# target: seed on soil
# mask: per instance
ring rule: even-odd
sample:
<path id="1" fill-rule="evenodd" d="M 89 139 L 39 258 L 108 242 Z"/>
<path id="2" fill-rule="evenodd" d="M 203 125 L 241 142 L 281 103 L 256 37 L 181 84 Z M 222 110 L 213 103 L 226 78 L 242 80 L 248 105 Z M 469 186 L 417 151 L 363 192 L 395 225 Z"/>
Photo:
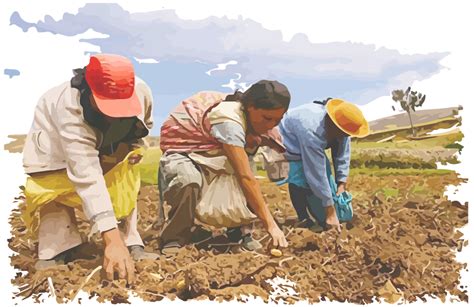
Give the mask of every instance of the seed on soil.
<path id="1" fill-rule="evenodd" d="M 278 249 L 271 249 L 270 254 L 274 257 L 280 257 L 282 256 L 282 252 Z"/>

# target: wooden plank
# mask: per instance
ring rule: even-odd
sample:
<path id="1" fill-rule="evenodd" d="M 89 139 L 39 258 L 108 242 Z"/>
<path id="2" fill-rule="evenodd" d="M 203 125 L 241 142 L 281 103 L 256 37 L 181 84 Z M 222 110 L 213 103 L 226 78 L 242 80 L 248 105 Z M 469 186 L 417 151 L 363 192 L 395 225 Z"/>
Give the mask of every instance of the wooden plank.
<path id="1" fill-rule="evenodd" d="M 380 140 L 375 143 L 383 143 L 389 141 L 390 141 L 396 137 L 396 135 L 391 135 L 393 136 L 390 136 L 386 138 Z"/>

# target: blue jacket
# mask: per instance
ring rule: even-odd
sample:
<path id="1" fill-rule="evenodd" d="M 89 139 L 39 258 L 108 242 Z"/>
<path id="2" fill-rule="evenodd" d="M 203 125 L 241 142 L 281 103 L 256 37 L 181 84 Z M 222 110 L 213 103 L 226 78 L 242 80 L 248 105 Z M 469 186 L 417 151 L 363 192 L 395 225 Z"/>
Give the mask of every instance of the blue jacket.
<path id="1" fill-rule="evenodd" d="M 346 182 L 349 173 L 350 161 L 350 137 L 346 137 L 330 140 L 327 139 L 327 132 L 325 124 L 325 117 L 327 113 L 324 105 L 313 103 L 309 103 L 289 110 L 281 122 L 279 128 L 287 151 L 285 155 L 289 161 L 302 161 L 304 178 L 289 178 L 289 182 L 302 187 L 308 187 L 312 190 L 313 194 L 322 200 L 322 205 L 325 207 L 333 204 L 333 199 L 331 189 L 327 178 L 325 149 L 330 148 L 334 165 L 336 182 Z"/>

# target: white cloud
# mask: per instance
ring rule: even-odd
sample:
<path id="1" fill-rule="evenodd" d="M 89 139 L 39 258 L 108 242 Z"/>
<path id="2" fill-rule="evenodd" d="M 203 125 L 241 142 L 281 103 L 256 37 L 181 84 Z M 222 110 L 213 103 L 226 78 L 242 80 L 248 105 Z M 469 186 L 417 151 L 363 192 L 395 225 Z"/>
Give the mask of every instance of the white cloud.
<path id="1" fill-rule="evenodd" d="M 86 39 L 103 38 L 107 38 L 110 36 L 107 34 L 102 33 L 92 30 L 93 29 L 89 29 L 87 30 L 81 34 L 75 36 L 77 40 L 82 39 Z M 93 45 L 94 47 L 96 46 L 94 45 Z"/>
<path id="2" fill-rule="evenodd" d="M 234 65 L 238 64 L 238 62 L 234 60 L 231 60 L 225 63 L 218 64 L 217 67 L 210 70 L 205 73 L 208 74 L 210 76 L 213 71 L 222 71 L 226 69 L 228 65 Z"/>
<path id="3" fill-rule="evenodd" d="M 151 58 L 147 59 L 141 59 L 134 57 L 135 60 L 140 64 L 156 64 L 160 62 L 155 59 Z"/>
<path id="4" fill-rule="evenodd" d="M 235 82 L 241 79 L 241 74 L 236 72 L 237 78 L 230 79 L 229 83 L 221 85 L 225 88 L 229 88 L 233 91 L 238 90 L 243 91 L 247 90 L 250 86 L 248 86 L 246 82 Z"/>

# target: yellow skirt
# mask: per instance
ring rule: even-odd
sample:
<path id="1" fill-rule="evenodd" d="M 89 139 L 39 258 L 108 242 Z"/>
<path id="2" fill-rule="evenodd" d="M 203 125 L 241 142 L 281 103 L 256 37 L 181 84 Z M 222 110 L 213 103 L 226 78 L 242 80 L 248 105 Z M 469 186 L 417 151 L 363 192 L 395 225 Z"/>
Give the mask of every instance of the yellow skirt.
<path id="1" fill-rule="evenodd" d="M 31 235 L 36 233 L 39 225 L 39 208 L 54 201 L 70 207 L 82 210 L 82 201 L 76 192 L 72 182 L 68 178 L 66 170 L 60 170 L 43 175 L 29 176 L 26 182 L 24 191 L 26 200 L 26 205 L 22 213 L 22 218 L 29 233 Z M 138 193 L 140 188 L 140 175 L 139 168 L 129 163 L 128 157 L 133 154 L 143 154 L 144 149 L 140 148 L 129 152 L 125 158 L 104 175 L 104 177 L 111 200 L 116 218 L 121 219 L 127 216 L 132 212 L 136 205 Z"/>

